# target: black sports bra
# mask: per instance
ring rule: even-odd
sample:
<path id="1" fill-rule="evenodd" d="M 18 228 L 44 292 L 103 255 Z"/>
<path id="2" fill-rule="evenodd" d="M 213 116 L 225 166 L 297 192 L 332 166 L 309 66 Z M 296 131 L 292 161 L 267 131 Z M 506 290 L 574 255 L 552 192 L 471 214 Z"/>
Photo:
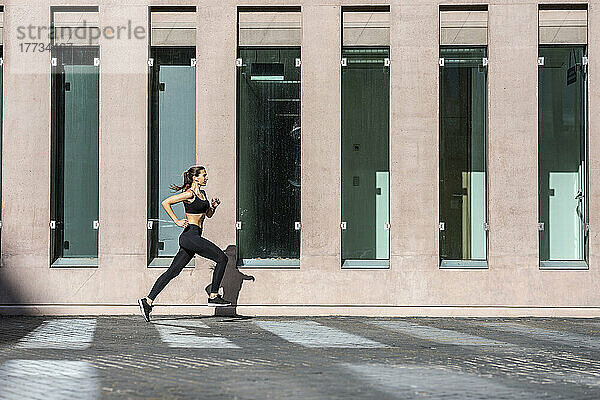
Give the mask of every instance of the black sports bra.
<path id="1" fill-rule="evenodd" d="M 207 199 L 203 200 L 198 197 L 194 191 L 192 191 L 195 197 L 194 201 L 192 203 L 188 203 L 183 200 L 185 212 L 191 214 L 200 214 L 205 213 L 209 209 L 210 205 L 209 201 Z"/>

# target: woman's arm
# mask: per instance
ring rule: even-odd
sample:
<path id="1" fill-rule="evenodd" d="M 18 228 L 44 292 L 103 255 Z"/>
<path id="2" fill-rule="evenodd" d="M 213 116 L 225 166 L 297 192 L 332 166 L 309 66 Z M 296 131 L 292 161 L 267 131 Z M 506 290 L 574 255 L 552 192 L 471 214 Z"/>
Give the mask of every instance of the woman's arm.
<path id="1" fill-rule="evenodd" d="M 207 209 L 206 216 L 211 219 L 214 214 L 216 209 L 211 205 L 208 210 Z"/>
<path id="2" fill-rule="evenodd" d="M 173 195 L 163 200 L 161 204 L 167 213 L 178 226 L 183 226 L 179 223 L 182 222 L 185 224 L 186 219 L 180 221 L 172 209 L 171 205 L 190 198 L 194 196 L 190 191 L 185 191 L 185 192 Z"/>

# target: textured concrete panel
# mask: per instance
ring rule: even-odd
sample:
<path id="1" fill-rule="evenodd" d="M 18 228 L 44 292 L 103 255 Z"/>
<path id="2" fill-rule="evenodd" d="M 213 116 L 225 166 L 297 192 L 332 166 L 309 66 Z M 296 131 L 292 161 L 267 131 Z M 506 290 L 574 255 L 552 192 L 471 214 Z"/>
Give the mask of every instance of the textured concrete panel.
<path id="1" fill-rule="evenodd" d="M 99 18 L 102 25 L 144 27 L 146 31 L 143 38 L 130 37 L 112 38 L 103 35 L 100 39 L 100 135 L 99 162 L 99 235 L 98 242 L 99 268 L 121 269 L 131 261 L 130 256 L 137 256 L 140 264 L 146 259 L 147 235 L 147 140 L 148 30 L 148 9 L 146 4 L 124 5 L 120 2 L 109 2 L 99 6 Z"/>
<path id="2" fill-rule="evenodd" d="M 301 109 L 302 128 L 301 139 L 301 208 L 302 229 L 301 234 L 301 261 L 308 255 L 340 256 L 341 236 L 340 224 L 341 220 L 341 125 L 340 121 L 341 99 L 340 83 L 341 79 L 340 54 L 341 50 L 341 8 L 336 6 L 305 5 L 302 10 L 302 24 Z M 339 268 L 341 260 L 331 267 Z M 310 265 L 300 267 L 310 269 Z M 322 24 L 325 19 L 329 24 Z"/>
<path id="3" fill-rule="evenodd" d="M 489 42 L 490 65 L 488 69 L 489 101 L 489 224 L 489 269 L 506 268 L 513 269 L 537 268 L 538 247 L 537 214 L 537 189 L 538 185 L 537 166 L 537 31 L 536 26 L 537 8 L 535 4 L 490 5 Z"/>
<path id="4" fill-rule="evenodd" d="M 438 107 L 437 91 L 438 73 L 438 8 L 436 4 L 425 2 L 404 5 L 400 7 L 392 7 L 390 40 L 391 46 L 391 64 L 390 69 L 391 91 L 390 158 L 391 256 L 408 257 L 418 254 L 427 260 L 438 254 L 438 189 L 438 125 L 437 121 Z M 423 272 L 437 268 L 437 263 L 421 262 L 418 266 Z M 391 268 L 397 268 L 393 262 Z"/>
<path id="5" fill-rule="evenodd" d="M 4 267 L 24 267 L 23 263 L 13 264 L 12 257 L 24 256 L 31 257 L 29 265 L 39 267 L 48 264 L 50 231 L 49 232 L 50 208 L 49 198 L 50 190 L 50 53 L 46 51 L 23 51 L 20 44 L 36 41 L 48 42 L 47 38 L 38 38 L 34 29 L 34 36 L 31 40 L 28 34 L 20 38 L 17 27 L 23 24 L 48 28 L 50 19 L 49 8 L 42 2 L 27 4 L 15 2 L 5 7 L 4 16 L 3 95 L 2 186 L 2 254 Z M 11 93 L 19 95 L 6 96 Z"/>
<path id="6" fill-rule="evenodd" d="M 220 199 L 221 203 L 213 217 L 204 221 L 203 236 L 210 240 L 226 252 L 230 258 L 226 276 L 235 271 L 236 217 L 236 67 L 236 32 L 237 8 L 232 5 L 210 5 L 204 4 L 197 7 L 197 30 L 196 34 L 197 54 L 196 80 L 197 84 L 196 143 L 197 163 L 206 167 L 209 180 L 206 191 L 209 198 L 216 197 Z M 188 297 L 197 292 L 204 303 L 205 293 L 200 289 L 210 282 L 212 261 L 196 257 L 198 279 L 203 284 L 187 282 L 183 284 L 193 287 L 187 290 Z"/>

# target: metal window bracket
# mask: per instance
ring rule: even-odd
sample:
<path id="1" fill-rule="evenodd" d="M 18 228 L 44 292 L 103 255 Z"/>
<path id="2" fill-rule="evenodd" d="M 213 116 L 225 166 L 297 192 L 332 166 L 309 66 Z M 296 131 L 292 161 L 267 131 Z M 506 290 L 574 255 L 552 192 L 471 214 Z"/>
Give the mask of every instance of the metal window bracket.
<path id="1" fill-rule="evenodd" d="M 584 65 L 585 66 L 589 64 L 589 60 L 587 56 L 583 56 L 582 59 L 582 65 Z"/>
<path id="2" fill-rule="evenodd" d="M 99 226 L 99 222 L 100 221 L 96 220 L 94 221 L 93 222 L 93 229 L 97 230 Z"/>
<path id="3" fill-rule="evenodd" d="M 299 231 L 300 229 L 301 231 L 301 222 L 295 222 L 295 230 Z"/>
<path id="4" fill-rule="evenodd" d="M 296 67 L 300 67 L 301 65 L 301 60 L 300 58 L 296 58 L 295 61 L 295 65 Z"/>
<path id="5" fill-rule="evenodd" d="M 586 232 L 589 231 L 589 223 L 587 223 L 586 222 L 585 227 Z M 1 220 L 0 222 L 0 228 L 1 226 Z"/>
<path id="6" fill-rule="evenodd" d="M 538 223 L 538 230 L 540 231 L 544 231 L 544 223 L 542 222 L 540 223 Z"/>
<path id="7" fill-rule="evenodd" d="M 241 230 L 242 228 L 242 223 L 241 221 L 237 221 L 236 224 L 236 228 L 237 230 Z"/>
<path id="8" fill-rule="evenodd" d="M 439 222 L 439 229 L 440 231 L 444 231 L 445 229 L 445 223 L 443 222 Z"/>
<path id="9" fill-rule="evenodd" d="M 2 222 L 0 220 L 0 229 L 2 226 Z"/>
<path id="10" fill-rule="evenodd" d="M 93 63 L 94 66 L 99 66 L 100 64 L 100 59 L 98 58 L 94 58 Z"/>
<path id="11" fill-rule="evenodd" d="M 444 58 L 439 58 L 439 66 L 443 67 L 444 66 L 444 62 L 445 62 Z"/>
<path id="12" fill-rule="evenodd" d="M 191 61 L 191 66 L 193 67 L 197 65 L 197 63 L 196 58 L 192 58 Z"/>
<path id="13" fill-rule="evenodd" d="M 346 230 L 347 228 L 347 223 L 346 221 L 342 221 L 340 225 L 342 230 Z"/>
<path id="14" fill-rule="evenodd" d="M 52 59 L 51 57 L 51 65 L 53 66 L 57 66 L 57 58 L 53 57 Z"/>
<path id="15" fill-rule="evenodd" d="M 243 66 L 243 62 L 242 58 L 237 58 L 236 61 L 236 66 L 239 67 Z"/>
<path id="16" fill-rule="evenodd" d="M 543 66 L 544 64 L 544 57 L 538 57 L 538 61 L 537 62 L 538 66 Z"/>
<path id="17" fill-rule="evenodd" d="M 484 57 L 482 60 L 482 65 L 485 67 L 487 67 L 489 62 L 488 59 L 489 58 Z"/>
<path id="18" fill-rule="evenodd" d="M 384 66 L 390 66 L 391 63 L 390 58 L 386 58 L 388 57 L 384 58 Z"/>
<path id="19" fill-rule="evenodd" d="M 149 58 L 147 61 L 148 66 L 153 66 L 154 64 L 154 58 Z"/>
<path id="20" fill-rule="evenodd" d="M 347 66 L 347 59 L 348 58 L 345 57 L 341 58 L 341 66 Z"/>
<path id="21" fill-rule="evenodd" d="M 385 222 L 384 225 L 384 230 L 390 230 L 390 224 L 389 222 Z"/>
<path id="22" fill-rule="evenodd" d="M 3 65 L 4 64 L 3 59 L 4 58 L 0 58 L 0 65 Z"/>
<path id="23" fill-rule="evenodd" d="M 56 229 L 56 222 L 55 220 L 51 220 L 49 226 L 50 224 L 50 229 Z"/>
<path id="24" fill-rule="evenodd" d="M 153 221 L 147 221 L 147 229 L 149 230 L 153 229 Z"/>
<path id="25" fill-rule="evenodd" d="M 483 225 L 484 232 L 485 231 L 489 231 L 489 223 L 485 222 Z"/>

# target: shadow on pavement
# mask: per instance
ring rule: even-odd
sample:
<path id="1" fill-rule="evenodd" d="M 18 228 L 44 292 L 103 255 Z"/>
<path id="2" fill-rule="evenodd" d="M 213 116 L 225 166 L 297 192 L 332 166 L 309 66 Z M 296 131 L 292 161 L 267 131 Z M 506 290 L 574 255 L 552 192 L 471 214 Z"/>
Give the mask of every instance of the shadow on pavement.
<path id="1" fill-rule="evenodd" d="M 4 263 L 0 267 L 0 308 L 3 308 L 0 314 L 9 315 L 34 315 L 25 307 L 18 307 L 21 305 L 26 306 L 27 304 L 23 299 L 17 287 L 11 283 L 7 275 L 7 268 L 12 268 Z M 14 308 L 14 312 L 9 309 Z"/>
<path id="2" fill-rule="evenodd" d="M 228 320 L 224 320 L 221 322 L 235 322 L 237 321 L 250 319 L 253 317 L 244 316 L 237 314 L 237 304 L 244 280 L 256 281 L 253 276 L 242 273 L 238 268 L 235 261 L 237 255 L 236 253 L 236 245 L 229 245 L 224 251 L 228 257 L 229 261 L 227 265 L 221 285 L 223 289 L 223 298 L 229 301 L 231 301 L 232 305 L 227 307 L 215 307 L 215 311 L 214 316 L 220 316 L 233 317 L 233 319 Z M 211 283 L 205 288 L 206 292 L 211 290 Z"/>
<path id="3" fill-rule="evenodd" d="M 25 307 L 19 307 L 27 305 L 17 286 L 12 284 L 7 276 L 7 268 L 11 268 L 4 263 L 0 268 L 0 308 L 3 308 L 0 312 L 0 346 L 17 341 L 42 324 L 45 318 L 41 317 L 29 317 L 35 314 L 29 309 Z"/>

